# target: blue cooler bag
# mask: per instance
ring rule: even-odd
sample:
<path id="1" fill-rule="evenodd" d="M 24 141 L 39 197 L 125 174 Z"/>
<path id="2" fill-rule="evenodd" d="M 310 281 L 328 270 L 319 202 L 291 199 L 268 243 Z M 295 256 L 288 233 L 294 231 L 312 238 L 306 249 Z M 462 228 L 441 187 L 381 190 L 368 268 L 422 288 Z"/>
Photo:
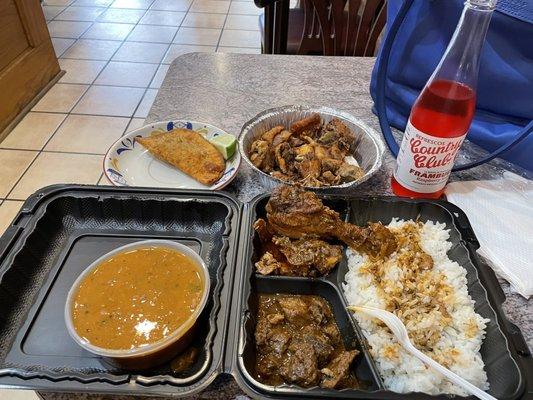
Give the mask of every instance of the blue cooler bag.
<path id="1" fill-rule="evenodd" d="M 468 134 L 468 139 L 490 152 L 488 156 L 467 165 L 454 167 L 455 171 L 467 169 L 481 164 L 499 156 L 533 172 L 533 62 L 533 0 L 500 0 L 493 15 L 482 51 L 477 92 L 477 108 L 474 120 Z M 463 0 L 389 0 L 387 7 L 387 30 L 373 71 L 370 90 L 375 103 L 374 112 L 378 115 L 385 140 L 395 157 L 398 152 L 398 145 L 393 138 L 389 125 L 404 130 L 413 104 L 443 55 L 459 20 L 464 4 Z"/>

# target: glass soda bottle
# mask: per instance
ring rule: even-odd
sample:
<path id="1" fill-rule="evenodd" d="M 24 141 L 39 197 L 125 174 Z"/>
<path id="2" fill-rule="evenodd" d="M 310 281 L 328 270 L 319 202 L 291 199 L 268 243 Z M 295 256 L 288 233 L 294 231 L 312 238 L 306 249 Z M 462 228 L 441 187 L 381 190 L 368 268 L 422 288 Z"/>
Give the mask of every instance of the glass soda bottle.
<path id="1" fill-rule="evenodd" d="M 467 0 L 465 4 L 459 23 L 447 48 L 436 69 L 426 84 L 413 106 L 400 148 L 391 184 L 393 192 L 398 196 L 411 197 L 436 198 L 441 196 L 449 177 L 456 157 L 474 116 L 476 99 L 476 89 L 481 51 L 491 17 L 496 5 L 496 0 Z"/>

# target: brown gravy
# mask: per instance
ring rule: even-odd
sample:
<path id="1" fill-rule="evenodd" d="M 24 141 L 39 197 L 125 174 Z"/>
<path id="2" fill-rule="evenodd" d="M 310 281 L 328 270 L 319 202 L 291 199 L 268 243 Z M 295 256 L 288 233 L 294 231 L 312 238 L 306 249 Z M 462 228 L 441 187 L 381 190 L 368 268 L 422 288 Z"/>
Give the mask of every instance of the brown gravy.
<path id="1" fill-rule="evenodd" d="M 148 345 L 169 336 L 185 322 L 199 305 L 206 285 L 201 267 L 192 259 L 178 251 L 162 247 L 147 247 L 133 250 L 118 254 L 99 265 L 82 281 L 74 298 L 72 312 L 74 328 L 81 337 L 96 346 L 108 349 L 131 349 Z"/>
<path id="2" fill-rule="evenodd" d="M 359 352 L 355 350 L 346 350 L 330 306 L 326 300 L 319 296 L 301 295 L 259 294 L 258 316 L 255 334 L 256 348 L 257 352 L 255 370 L 256 378 L 261 382 L 274 386 L 284 383 L 294 384 L 304 387 L 319 386 L 331 389 L 358 388 L 360 385 L 350 366 Z"/>

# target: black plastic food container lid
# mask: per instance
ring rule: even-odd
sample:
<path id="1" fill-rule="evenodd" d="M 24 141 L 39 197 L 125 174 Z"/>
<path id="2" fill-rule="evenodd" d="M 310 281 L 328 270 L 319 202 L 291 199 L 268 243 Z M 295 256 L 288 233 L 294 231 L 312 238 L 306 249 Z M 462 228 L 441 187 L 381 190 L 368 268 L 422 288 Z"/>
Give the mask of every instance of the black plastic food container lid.
<path id="1" fill-rule="evenodd" d="M 255 274 L 253 264 L 256 257 L 257 240 L 252 225 L 257 218 L 265 215 L 266 195 L 259 196 L 250 203 L 240 204 L 230 195 L 220 192 L 68 185 L 55 185 L 40 190 L 26 201 L 11 225 L 0 239 L 0 386 L 24 388 L 43 391 L 184 397 L 202 391 L 222 374 L 231 375 L 245 392 L 254 398 L 275 399 L 287 398 L 444 399 L 451 396 L 430 396 L 422 393 L 400 394 L 385 390 L 357 322 L 347 312 L 341 285 L 347 270 L 346 259 L 328 275 L 321 278 L 266 277 Z M 199 354 L 193 366 L 181 374 L 174 374 L 168 364 L 153 369 L 130 372 L 120 370 L 77 346 L 68 335 L 63 318 L 63 311 L 67 292 L 79 273 L 98 257 L 122 245 L 147 239 L 168 239 L 187 245 L 201 256 L 208 267 L 212 284 L 209 302 L 199 320 L 198 333 L 193 342 Z M 501 308 L 505 297 L 493 271 L 479 260 L 475 252 L 479 245 L 466 216 L 459 208 L 447 202 L 391 198 L 326 197 L 323 201 L 352 223 L 363 225 L 370 221 L 388 223 L 394 218 L 432 220 L 446 224 L 453 246 L 447 255 L 467 270 L 468 290 L 475 303 L 476 312 L 490 319 L 481 351 L 490 384 L 489 393 L 502 400 L 533 397 L 533 359 L 519 329 L 505 318 Z M 273 387 L 261 384 L 253 378 L 255 313 L 258 293 L 316 294 L 325 298 L 331 306 L 346 346 L 361 351 L 353 367 L 357 377 L 370 385 L 367 390 L 328 390 L 320 388 L 305 389 L 292 385 Z"/>

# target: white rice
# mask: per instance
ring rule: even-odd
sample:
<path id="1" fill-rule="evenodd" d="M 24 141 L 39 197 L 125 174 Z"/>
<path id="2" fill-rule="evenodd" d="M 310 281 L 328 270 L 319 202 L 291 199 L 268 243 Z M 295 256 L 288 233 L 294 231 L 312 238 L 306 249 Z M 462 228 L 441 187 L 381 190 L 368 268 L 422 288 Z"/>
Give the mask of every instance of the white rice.
<path id="1" fill-rule="evenodd" d="M 419 226 L 420 247 L 433 258 L 435 273 L 443 273 L 448 285 L 452 287 L 453 295 L 444 300 L 446 309 L 451 317 L 451 323 L 441 327 L 431 313 L 423 316 L 420 323 L 410 330 L 409 335 L 434 330 L 439 333 L 438 340 L 431 350 L 426 349 L 425 353 L 435 359 L 444 355 L 447 360 L 447 367 L 484 391 L 489 387 L 483 361 L 479 352 L 484 337 L 487 320 L 475 313 L 473 301 L 467 291 L 466 270 L 458 264 L 447 257 L 447 252 L 452 246 L 445 225 L 429 221 Z M 468 395 L 462 389 L 452 384 L 442 376 L 405 351 L 386 327 L 377 324 L 375 320 L 360 313 L 354 313 L 369 344 L 371 353 L 387 388 L 396 392 L 423 392 L 431 394 L 447 393 L 461 395 Z M 376 284 L 368 270 L 362 269 L 368 259 L 364 254 L 348 249 L 347 253 L 349 270 L 345 277 L 343 288 L 348 304 L 386 308 L 385 292 Z M 397 251 L 390 258 L 383 281 L 397 283 L 402 273 L 395 262 Z M 392 228 L 400 228 L 407 224 L 416 224 L 412 221 L 393 220 L 388 226 Z"/>

